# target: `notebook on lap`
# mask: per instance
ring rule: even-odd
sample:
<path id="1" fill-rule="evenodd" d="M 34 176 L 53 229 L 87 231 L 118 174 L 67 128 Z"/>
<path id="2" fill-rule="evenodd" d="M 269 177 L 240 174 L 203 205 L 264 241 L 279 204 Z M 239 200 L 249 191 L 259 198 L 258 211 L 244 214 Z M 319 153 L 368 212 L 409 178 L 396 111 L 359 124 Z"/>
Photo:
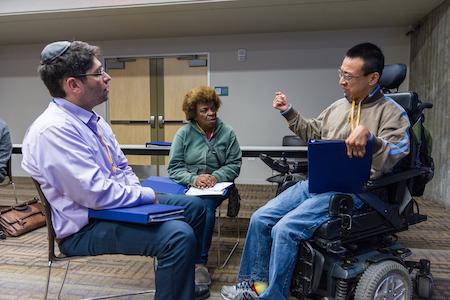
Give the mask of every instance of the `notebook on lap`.
<path id="1" fill-rule="evenodd" d="M 133 207 L 119 208 L 100 210 L 89 209 L 88 214 L 89 218 L 125 222 L 132 223 L 145 224 L 161 222 L 170 220 L 183 219 L 184 207 L 182 206 L 155 204 L 147 204 Z"/>
<path id="2" fill-rule="evenodd" d="M 172 180 L 168 177 L 156 176 L 150 176 L 140 184 L 143 186 L 152 188 L 155 192 L 161 193 L 172 194 L 184 194 L 188 190 L 186 186 L 179 184 Z"/>
<path id="3" fill-rule="evenodd" d="M 372 160 L 372 141 L 366 145 L 366 155 L 362 158 L 349 158 L 347 155 L 347 149 L 344 140 L 310 140 L 308 143 L 308 170 L 309 192 L 314 193 L 321 193 L 333 191 L 347 193 L 358 193 L 363 192 L 364 185 L 369 179 Z"/>

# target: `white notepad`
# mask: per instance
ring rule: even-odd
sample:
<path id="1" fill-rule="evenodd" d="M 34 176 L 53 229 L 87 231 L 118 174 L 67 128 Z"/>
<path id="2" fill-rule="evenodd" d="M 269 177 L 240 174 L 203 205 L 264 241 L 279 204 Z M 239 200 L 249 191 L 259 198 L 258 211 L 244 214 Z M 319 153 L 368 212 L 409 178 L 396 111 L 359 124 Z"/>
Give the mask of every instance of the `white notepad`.
<path id="1" fill-rule="evenodd" d="M 206 188 L 202 189 L 193 187 L 190 187 L 188 191 L 187 190 L 186 195 L 194 196 L 198 196 L 217 195 L 222 196 L 226 195 L 227 191 L 227 188 L 232 185 L 233 185 L 233 182 L 221 182 L 219 183 L 218 183 L 214 186 L 210 188 Z"/>

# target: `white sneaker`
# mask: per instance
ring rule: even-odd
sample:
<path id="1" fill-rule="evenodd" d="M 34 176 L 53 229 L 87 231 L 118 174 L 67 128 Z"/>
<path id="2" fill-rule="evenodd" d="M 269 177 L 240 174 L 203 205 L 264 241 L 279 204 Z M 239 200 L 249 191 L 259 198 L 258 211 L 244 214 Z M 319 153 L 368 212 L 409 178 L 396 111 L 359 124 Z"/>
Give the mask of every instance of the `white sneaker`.
<path id="1" fill-rule="evenodd" d="M 257 300 L 258 296 L 256 292 L 252 289 L 250 283 L 246 282 L 248 281 L 244 281 L 239 283 L 234 286 L 223 286 L 221 290 L 221 295 L 224 300 Z"/>

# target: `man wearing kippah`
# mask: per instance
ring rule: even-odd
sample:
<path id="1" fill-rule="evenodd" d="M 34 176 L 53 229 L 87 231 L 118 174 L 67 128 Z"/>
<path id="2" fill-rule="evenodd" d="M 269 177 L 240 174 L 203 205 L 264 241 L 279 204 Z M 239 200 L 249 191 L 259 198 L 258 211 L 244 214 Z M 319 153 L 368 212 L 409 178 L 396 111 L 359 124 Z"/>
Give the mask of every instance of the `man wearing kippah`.
<path id="1" fill-rule="evenodd" d="M 38 182 L 51 207 L 53 225 L 60 251 L 68 256 L 83 255 L 118 254 L 151 256 L 157 257 L 158 261 L 155 277 L 156 292 L 154 299 L 167 300 L 179 300 L 206 299 L 209 295 L 209 286 L 194 286 L 194 259 L 198 259 L 205 213 L 202 201 L 184 202 L 186 222 L 175 220 L 149 225 L 88 219 L 88 209 L 106 209 L 156 203 L 179 205 L 176 200 L 171 199 L 166 195 L 156 195 L 152 189 L 141 186 L 136 175 L 132 171 L 110 127 L 104 119 L 93 111 L 94 107 L 106 101 L 108 97 L 110 76 L 104 69 L 98 57 L 99 48 L 80 41 L 62 41 L 52 43 L 46 46 L 41 53 L 41 63 L 38 69 L 40 76 L 53 98 L 48 107 L 34 122 L 28 130 L 25 136 L 22 149 L 23 155 L 22 167 Z"/>

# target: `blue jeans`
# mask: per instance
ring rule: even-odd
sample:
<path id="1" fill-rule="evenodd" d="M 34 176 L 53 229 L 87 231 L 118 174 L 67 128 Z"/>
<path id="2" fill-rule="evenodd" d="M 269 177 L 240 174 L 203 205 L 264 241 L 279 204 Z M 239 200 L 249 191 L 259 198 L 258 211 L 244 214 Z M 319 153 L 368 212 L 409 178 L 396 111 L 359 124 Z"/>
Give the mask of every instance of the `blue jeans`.
<path id="1" fill-rule="evenodd" d="M 248 280 L 269 282 L 268 288 L 260 295 L 259 299 L 287 299 L 292 276 L 296 262 L 299 244 L 301 240 L 308 240 L 319 226 L 331 218 L 328 213 L 329 200 L 333 192 L 318 194 L 309 194 L 308 189 L 308 181 L 303 181 L 294 185 L 257 210 L 252 216 L 247 234 L 238 277 L 239 281 Z M 363 202 L 352 194 L 355 210 L 362 207 Z"/>
<path id="2" fill-rule="evenodd" d="M 226 199 L 226 197 L 218 196 L 213 196 L 209 197 L 202 197 L 206 210 L 206 215 L 203 233 L 202 243 L 200 255 L 200 263 L 206 264 L 208 259 L 208 253 L 211 245 L 215 224 L 215 211 L 218 206 Z"/>
<path id="3" fill-rule="evenodd" d="M 194 300 L 194 262 L 199 256 L 199 245 L 197 236 L 201 237 L 203 233 L 205 210 L 202 199 L 193 200 L 187 206 L 171 195 L 156 195 L 161 204 L 185 205 L 185 221 L 176 220 L 163 222 L 158 224 L 145 225 L 129 223 L 93 220 L 79 231 L 68 238 L 60 245 L 61 252 L 69 256 L 80 255 L 123 254 L 130 255 L 153 256 L 158 258 L 158 264 L 155 276 L 156 295 L 154 299 L 163 300 L 169 299 L 174 300 Z"/>

